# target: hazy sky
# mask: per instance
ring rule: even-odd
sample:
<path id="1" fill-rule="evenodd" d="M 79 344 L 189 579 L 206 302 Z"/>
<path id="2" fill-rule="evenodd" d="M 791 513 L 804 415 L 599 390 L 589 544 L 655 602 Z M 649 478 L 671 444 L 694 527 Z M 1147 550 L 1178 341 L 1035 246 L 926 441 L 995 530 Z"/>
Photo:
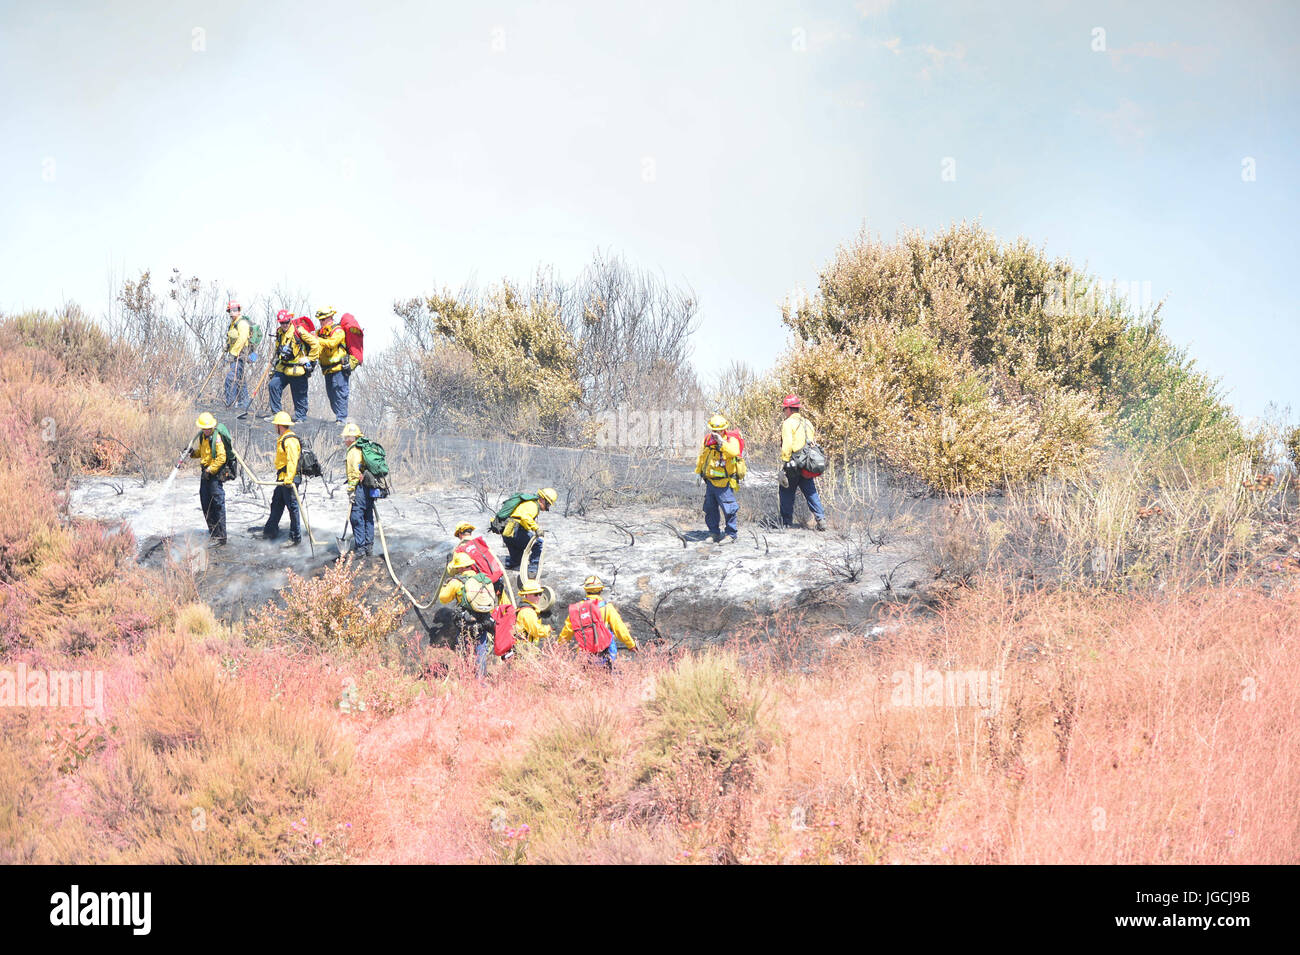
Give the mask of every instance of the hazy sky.
<path id="1" fill-rule="evenodd" d="M 110 275 L 153 268 L 160 285 L 172 268 L 221 280 L 247 299 L 282 283 L 356 314 L 370 332 L 395 325 L 392 300 L 507 276 L 525 278 L 543 262 L 572 277 L 600 247 L 696 289 L 704 317 L 694 360 L 707 376 L 734 357 L 767 366 L 785 343 L 779 303 L 794 286 L 814 287 L 818 269 L 863 226 L 884 236 L 976 217 L 1004 239 L 1019 234 L 1118 282 L 1150 282 L 1172 335 L 1223 381 L 1240 412 L 1257 415 L 1270 399 L 1300 408 L 1300 324 L 1288 275 L 1296 274 L 1298 6 L 1286 3 L 909 3 L 886 0 L 792 3 L 346 3 L 2 2 L 0 16 L 0 311 L 75 302 L 103 312 Z"/>

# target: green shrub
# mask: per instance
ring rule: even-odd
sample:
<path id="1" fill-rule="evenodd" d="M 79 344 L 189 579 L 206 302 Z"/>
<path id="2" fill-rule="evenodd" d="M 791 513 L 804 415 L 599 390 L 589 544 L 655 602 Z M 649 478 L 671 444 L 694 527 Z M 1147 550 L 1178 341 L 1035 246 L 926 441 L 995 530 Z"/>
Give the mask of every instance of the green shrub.
<path id="1" fill-rule="evenodd" d="M 616 770 L 625 752 L 620 721 L 610 712 L 592 703 L 572 716 L 559 718 L 551 727 L 534 738 L 521 758 L 503 769 L 492 793 L 493 816 L 504 824 L 530 826 L 537 841 L 564 842 L 570 835 L 585 838 L 617 797 Z"/>
<path id="2" fill-rule="evenodd" d="M 1163 335 L 1156 312 L 1139 312 L 1120 297 L 1096 294 L 1096 282 L 1065 260 L 1051 260 L 1021 239 L 1005 246 L 976 225 L 960 224 L 931 238 L 910 232 L 892 246 L 863 236 L 841 250 L 822 273 L 817 296 L 798 309 L 785 309 L 784 321 L 796 334 L 796 344 L 778 368 L 781 382 L 801 395 L 816 417 L 820 435 L 833 457 L 869 452 L 941 490 L 974 491 L 1088 469 L 1106 443 L 1140 446 L 1156 472 L 1177 466 L 1214 470 L 1245 447 L 1240 427 L 1212 381 Z"/>
<path id="3" fill-rule="evenodd" d="M 778 730 L 767 698 L 755 680 L 741 673 L 736 656 L 713 651 L 684 658 L 675 668 L 658 679 L 653 698 L 646 703 L 645 741 L 641 751 L 638 783 L 657 792 L 659 802 L 676 815 L 677 821 L 699 823 L 706 849 L 720 859 L 733 861 L 744 848 L 746 798 L 754 784 L 759 761 L 776 740 Z"/>

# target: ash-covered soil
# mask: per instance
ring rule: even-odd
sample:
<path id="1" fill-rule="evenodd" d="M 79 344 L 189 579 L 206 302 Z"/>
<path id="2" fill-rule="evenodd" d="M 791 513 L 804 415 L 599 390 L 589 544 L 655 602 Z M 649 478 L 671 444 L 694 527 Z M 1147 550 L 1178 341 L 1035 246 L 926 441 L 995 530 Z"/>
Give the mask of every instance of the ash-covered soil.
<path id="1" fill-rule="evenodd" d="M 857 634 L 868 630 L 882 603 L 923 598 L 931 569 L 914 540 L 874 542 L 865 526 L 831 513 L 829 532 L 761 526 L 776 510 L 775 483 L 755 473 L 740 493 L 742 507 L 739 543 L 721 546 L 708 540 L 700 507 L 704 494 L 687 465 L 657 463 L 655 504 L 619 503 L 628 494 L 593 494 L 555 477 L 566 458 L 584 454 L 566 449 L 532 449 L 515 486 L 532 489 L 545 482 L 560 490 L 561 503 L 542 517 L 546 543 L 541 579 L 557 593 L 553 622 L 558 624 L 568 603 L 582 597 L 581 582 L 590 573 L 600 574 L 638 639 L 692 642 L 719 638 L 744 627 L 759 627 L 776 611 L 797 609 L 807 617 Z M 74 489 L 71 505 L 76 515 L 129 524 L 138 542 L 137 561 L 153 568 L 170 561 L 193 569 L 200 595 L 219 615 L 233 620 L 277 597 L 290 569 L 303 577 L 318 573 L 335 560 L 347 516 L 347 500 L 335 473 L 306 481 L 305 501 L 317 543 L 290 550 L 249 536 L 246 528 L 266 521 L 268 489 L 241 480 L 226 485 L 229 545 L 210 550 L 199 505 L 197 468 L 189 464 L 172 483 L 123 479 L 88 479 Z M 378 504 L 394 572 L 423 603 L 437 586 L 452 547 L 451 528 L 461 520 L 473 521 L 500 556 L 506 555 L 501 538 L 486 531 L 491 515 L 472 480 L 452 485 L 400 490 Z M 450 636 L 450 613 L 435 607 L 409 618 L 435 640 Z M 600 466 L 618 472 L 609 483 L 632 487 L 643 461 L 608 454 Z M 379 553 L 364 563 L 364 573 L 389 591 L 395 591 Z M 442 455 L 463 460 L 467 450 L 440 444 Z M 487 495 L 492 507 L 500 495 Z"/>

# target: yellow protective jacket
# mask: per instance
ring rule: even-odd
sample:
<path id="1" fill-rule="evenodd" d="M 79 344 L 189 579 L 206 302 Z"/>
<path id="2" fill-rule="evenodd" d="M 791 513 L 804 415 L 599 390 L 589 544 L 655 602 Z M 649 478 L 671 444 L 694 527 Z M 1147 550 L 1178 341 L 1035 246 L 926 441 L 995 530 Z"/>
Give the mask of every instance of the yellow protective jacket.
<path id="1" fill-rule="evenodd" d="M 278 439 L 274 459 L 277 481 L 283 484 L 292 484 L 296 476 L 301 449 L 300 438 L 290 429 Z"/>
<path id="2" fill-rule="evenodd" d="M 610 629 L 614 637 L 626 648 L 630 650 L 636 650 L 637 646 L 620 614 L 614 606 L 601 599 L 599 603 L 599 611 L 601 617 Z M 565 642 L 573 639 L 573 634 L 569 620 L 566 615 L 565 624 L 558 638 L 558 642 Z"/>
<path id="3" fill-rule="evenodd" d="M 205 472 L 211 476 L 215 477 L 226 462 L 226 455 L 224 443 L 214 427 L 210 437 L 200 434 L 196 446 L 190 448 L 190 456 L 198 458 Z"/>
<path id="4" fill-rule="evenodd" d="M 503 537 L 513 537 L 518 526 L 522 526 L 525 530 L 535 533 L 539 532 L 538 518 L 540 511 L 540 507 L 538 501 L 523 501 L 515 508 L 503 529 Z"/>
<path id="5" fill-rule="evenodd" d="M 315 349 L 319 359 L 321 371 L 325 374 L 330 374 L 350 366 L 351 359 L 345 344 L 346 334 L 343 328 L 336 326 L 324 326 L 319 334 L 313 334 L 305 331 L 301 332 L 302 339 Z"/>
<path id="6" fill-rule="evenodd" d="M 241 316 L 238 320 L 231 322 L 227 331 L 227 343 L 228 353 L 233 356 L 240 356 L 244 351 L 250 336 L 250 327 L 248 321 Z"/>
<path id="7" fill-rule="evenodd" d="M 781 431 L 782 444 L 781 449 L 781 458 L 782 462 L 788 462 L 793 454 L 803 448 L 808 441 L 816 442 L 815 430 L 811 422 L 802 416 L 799 412 L 795 412 L 782 422 Z"/>
<path id="8" fill-rule="evenodd" d="M 456 599 L 457 595 L 464 586 L 462 580 L 458 577 L 454 577 L 446 581 L 441 589 L 438 596 L 439 602 L 445 604 L 449 603 Z"/>
<path id="9" fill-rule="evenodd" d="M 552 626 L 542 623 L 536 609 L 526 604 L 519 609 L 516 619 L 516 634 L 524 637 L 531 642 L 551 638 L 553 634 Z"/>
<path id="10" fill-rule="evenodd" d="M 301 331 L 295 336 L 291 322 L 288 327 L 278 330 L 276 338 L 276 358 L 275 371 L 294 377 L 305 375 L 307 362 L 317 360 L 321 349 L 320 341 L 309 332 Z M 286 363 L 280 356 L 280 351 L 287 342 L 290 346 L 293 358 Z"/>
<path id="11" fill-rule="evenodd" d="M 695 472 L 704 476 L 710 483 L 719 488 L 725 487 L 730 483 L 734 488 L 737 469 L 736 461 L 740 453 L 740 445 L 737 439 L 723 436 L 717 444 L 704 444 L 698 457 Z"/>
<path id="12" fill-rule="evenodd" d="M 348 449 L 345 457 L 347 480 L 347 488 L 349 492 L 353 491 L 361 481 L 364 473 L 362 469 L 363 457 L 361 449 L 354 443 Z"/>

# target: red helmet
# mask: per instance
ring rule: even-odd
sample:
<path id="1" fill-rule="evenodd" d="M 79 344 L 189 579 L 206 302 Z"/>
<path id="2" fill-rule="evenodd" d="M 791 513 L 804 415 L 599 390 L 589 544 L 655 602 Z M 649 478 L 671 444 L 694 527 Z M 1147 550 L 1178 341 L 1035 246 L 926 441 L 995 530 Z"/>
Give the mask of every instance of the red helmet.
<path id="1" fill-rule="evenodd" d="M 282 324 L 290 322 L 292 319 L 291 313 L 287 310 L 282 309 L 277 312 L 277 321 Z"/>
<path id="2" fill-rule="evenodd" d="M 227 308 L 227 312 L 241 310 L 241 305 L 236 301 L 232 300 L 228 302 Z"/>
<path id="3" fill-rule="evenodd" d="M 800 408 L 800 399 L 795 395 L 792 394 L 785 397 L 782 403 L 784 408 Z"/>

